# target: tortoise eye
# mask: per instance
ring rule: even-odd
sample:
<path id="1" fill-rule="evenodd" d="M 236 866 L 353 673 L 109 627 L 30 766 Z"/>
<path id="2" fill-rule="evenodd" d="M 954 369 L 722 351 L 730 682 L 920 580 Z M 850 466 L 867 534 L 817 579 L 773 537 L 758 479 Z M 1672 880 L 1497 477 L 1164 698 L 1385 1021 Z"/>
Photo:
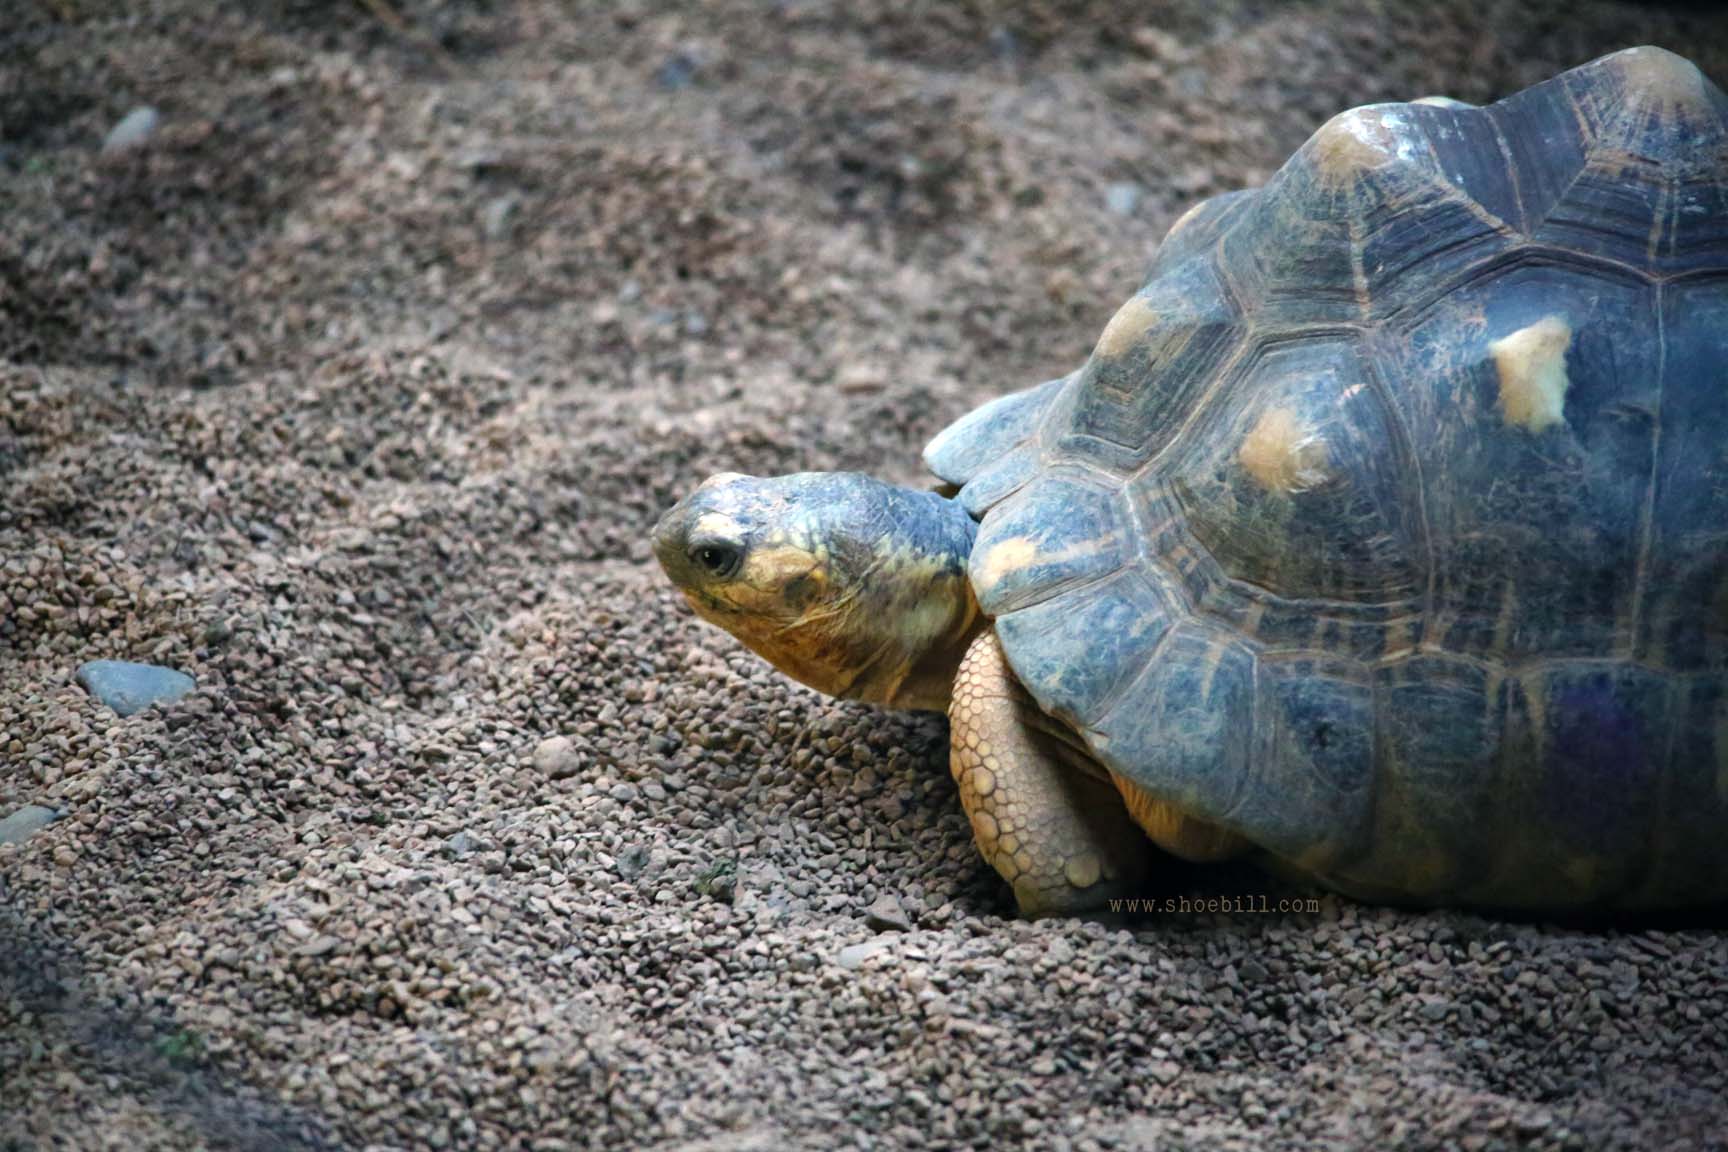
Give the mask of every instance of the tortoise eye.
<path id="1" fill-rule="evenodd" d="M 724 542 L 710 541 L 699 544 L 692 548 L 691 555 L 697 565 L 710 575 L 722 578 L 732 576 L 741 565 L 743 551 L 734 545 Z"/>

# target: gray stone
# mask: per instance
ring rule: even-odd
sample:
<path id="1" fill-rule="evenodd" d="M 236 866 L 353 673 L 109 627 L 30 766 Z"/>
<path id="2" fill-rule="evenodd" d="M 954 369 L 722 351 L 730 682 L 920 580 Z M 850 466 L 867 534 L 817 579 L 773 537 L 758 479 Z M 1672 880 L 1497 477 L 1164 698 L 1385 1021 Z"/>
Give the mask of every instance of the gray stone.
<path id="1" fill-rule="evenodd" d="M 887 951 L 893 947 L 897 940 L 896 936 L 888 935 L 849 945 L 841 949 L 837 956 L 837 962 L 840 967 L 847 970 L 858 970 L 871 957 Z"/>
<path id="2" fill-rule="evenodd" d="M 539 742 L 533 754 L 534 766 L 551 779 L 558 780 L 575 776 L 581 768 L 581 759 L 574 743 L 568 736 L 554 736 Z"/>
<path id="3" fill-rule="evenodd" d="M 700 69 L 699 61 L 688 52 L 680 51 L 674 53 L 665 60 L 656 71 L 655 76 L 656 83 L 664 89 L 671 91 L 680 90 L 689 86 L 694 82 Z"/>
<path id="4" fill-rule="evenodd" d="M 899 900 L 892 893 L 883 893 L 865 910 L 866 923 L 871 927 L 880 931 L 908 931 L 912 926 L 910 919 Z"/>
<path id="5" fill-rule="evenodd" d="M 39 805 L 27 805 L 0 819 L 0 844 L 13 844 L 22 842 L 41 829 L 61 818 L 64 814 L 54 809 Z"/>
<path id="6" fill-rule="evenodd" d="M 1135 214 L 1144 196 L 1144 190 L 1139 184 L 1132 182 L 1115 182 L 1108 186 L 1105 193 L 1106 204 L 1110 211 L 1121 216 L 1131 216 Z"/>
<path id="7" fill-rule="evenodd" d="M 481 210 L 480 223 L 482 231 L 486 238 L 494 241 L 506 239 L 511 231 L 518 203 L 517 198 L 512 195 L 501 195 L 487 202 Z"/>
<path id="8" fill-rule="evenodd" d="M 157 703 L 172 703 L 192 691 L 196 685 L 192 677 L 175 670 L 159 666 L 126 662 L 101 660 L 86 663 L 77 670 L 75 678 L 91 695 L 123 717 L 133 715 Z"/>
<path id="9" fill-rule="evenodd" d="M 342 941 L 338 938 L 327 934 L 317 936 L 296 948 L 296 954 L 304 957 L 315 958 L 328 955 L 341 947 Z"/>
<path id="10" fill-rule="evenodd" d="M 640 876 L 648 867 L 651 862 L 651 853 L 645 845 L 629 845 L 619 852 L 615 860 L 615 867 L 619 875 L 626 879 L 634 879 Z"/>
<path id="11" fill-rule="evenodd" d="M 148 142 L 155 134 L 160 124 L 160 115 L 154 107 L 140 106 L 132 109 L 109 131 L 101 147 L 104 154 L 116 154 L 136 148 Z"/>

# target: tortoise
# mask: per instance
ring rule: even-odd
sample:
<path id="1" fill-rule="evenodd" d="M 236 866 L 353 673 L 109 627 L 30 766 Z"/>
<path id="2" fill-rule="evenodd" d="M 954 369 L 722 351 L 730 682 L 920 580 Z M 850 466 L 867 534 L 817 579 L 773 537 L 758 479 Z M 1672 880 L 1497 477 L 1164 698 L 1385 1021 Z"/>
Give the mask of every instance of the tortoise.
<path id="1" fill-rule="evenodd" d="M 1484 108 L 1442 98 L 1362 106 L 1329 120 L 1261 187 L 1205 199 L 1169 228 L 1143 285 L 1112 318 L 1077 372 L 986 403 L 936 436 L 923 457 L 943 487 L 915 492 L 856 474 L 711 477 L 655 528 L 656 556 L 697 612 L 800 681 L 837 697 L 950 713 L 952 771 L 978 847 L 1029 916 L 1089 912 L 1144 893 L 1158 850 L 1201 861 L 1248 855 L 1360 900 L 1524 910 L 1681 906 L 1728 898 L 1728 98 L 1683 57 L 1649 46 L 1608 55 Z"/>

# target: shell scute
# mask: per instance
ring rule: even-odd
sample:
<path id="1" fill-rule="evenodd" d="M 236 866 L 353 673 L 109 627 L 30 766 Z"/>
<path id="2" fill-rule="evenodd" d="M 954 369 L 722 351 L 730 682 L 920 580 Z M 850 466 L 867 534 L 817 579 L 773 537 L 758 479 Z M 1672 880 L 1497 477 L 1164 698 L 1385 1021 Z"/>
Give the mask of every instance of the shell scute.
<path id="1" fill-rule="evenodd" d="M 1254 583 L 1284 598 L 1315 597 L 1369 603 L 1393 602 L 1413 596 L 1425 583 L 1425 561 L 1413 480 L 1406 467 L 1407 448 L 1351 337 L 1326 337 L 1271 345 L 1260 352 L 1239 381 L 1210 403 L 1169 466 L 1170 483 L 1186 514 L 1188 527 L 1230 576 Z"/>
<path id="2" fill-rule="evenodd" d="M 1728 254 L 1728 195 L 1722 173 L 1728 165 L 1728 98 L 1689 61 L 1661 49 L 1644 47 L 1613 54 L 1506 101 L 1496 114 L 1517 161 L 1520 180 L 1527 188 L 1525 232 L 1540 243 L 1618 261 L 1655 275 L 1670 275 L 1720 264 Z"/>
<path id="3" fill-rule="evenodd" d="M 1644 879 L 1657 827 L 1670 712 L 1669 676 L 1623 662 L 1548 662 L 1512 679 L 1502 749 L 1501 821 L 1524 830 L 1497 853 L 1495 890 L 1515 896 L 1522 884 L 1561 888 L 1570 903 L 1607 899 L 1632 890 Z M 1726 812 L 1716 806 L 1718 826 Z"/>
<path id="4" fill-rule="evenodd" d="M 1127 540 L 1117 508 L 1116 495 L 1091 478 L 1067 470 L 1046 473 L 992 511 L 982 524 L 969 562 L 969 575 L 982 610 L 995 617 L 1049 598 L 1066 589 L 1101 579 L 1122 566 Z"/>
<path id="5" fill-rule="evenodd" d="M 1650 499 L 1634 651 L 1640 658 L 1679 669 L 1728 670 L 1728 403 L 1728 280 L 1683 281 L 1662 292 L 1663 334 L 1660 362 L 1660 431 Z"/>
<path id="6" fill-rule="evenodd" d="M 1041 418 L 1065 381 L 1062 377 L 1037 386 L 997 398 L 973 410 L 949 426 L 929 443 L 924 452 L 924 463 L 934 475 L 951 484 L 965 485 L 1013 448 L 1032 437 Z"/>
<path id="7" fill-rule="evenodd" d="M 1077 589 L 1040 604 L 997 617 L 996 626 L 1002 641 L 1025 654 L 1017 676 L 1044 710 L 1082 728 L 1106 709 L 1131 676 L 1137 674 L 1179 617 L 1173 600 L 1141 572 L 1131 567 L 1103 581 Z"/>
<path id="8" fill-rule="evenodd" d="M 1222 631 L 1186 622 L 1161 641 L 1158 653 L 1115 699 L 1107 712 L 1086 730 L 1101 759 L 1155 795 L 1202 819 L 1228 826 L 1231 816 L 1243 803 L 1258 804 L 1251 794 L 1256 659 L 1248 645 Z"/>
<path id="9" fill-rule="evenodd" d="M 1452 122 L 1475 113 L 1411 105 L 1374 105 L 1335 116 L 1278 171 L 1245 216 L 1221 241 L 1223 265 L 1261 327 L 1356 323 L 1399 310 L 1424 289 L 1514 245 L 1518 238 L 1505 222 L 1453 182 L 1428 134 L 1433 122 Z M 1469 177 L 1476 186 L 1492 188 L 1487 200 L 1503 205 L 1502 185 L 1510 181 L 1502 161 L 1482 158 Z"/>
<path id="10" fill-rule="evenodd" d="M 1658 332 L 1661 323 L 1655 290 L 1629 274 L 1607 276 L 1566 264 L 1517 264 L 1462 285 L 1414 324 L 1389 330 L 1376 342 L 1381 376 L 1399 384 L 1389 390 L 1411 435 L 1433 543 L 1434 583 L 1425 642 L 1482 658 L 1512 660 L 1544 656 L 1606 656 L 1629 650 L 1638 612 L 1642 534 L 1658 437 L 1662 341 L 1658 338 L 1626 339 L 1627 334 Z"/>
<path id="11" fill-rule="evenodd" d="M 1262 661 L 1259 690 L 1260 744 L 1255 780 L 1233 815 L 1241 826 L 1254 829 L 1254 837 L 1271 851 L 1315 869 L 1362 852 L 1373 798 L 1376 719 L 1372 688 L 1355 662 L 1305 657 L 1293 661 Z"/>
<path id="12" fill-rule="evenodd" d="M 1238 312 L 1209 259 L 1196 258 L 1173 270 L 1130 299 L 1105 331 L 1076 384 L 1066 433 L 1056 441 L 1058 449 L 1097 458 L 1108 466 L 1127 472 L 1143 464 L 1168 444 L 1216 368 L 1242 334 Z M 1103 447 L 1093 447 L 1081 441 L 1095 441 Z"/>
<path id="13" fill-rule="evenodd" d="M 1378 758 L 1372 849 L 1363 858 L 1349 862 L 1343 870 L 1366 883 L 1395 881 L 1397 888 L 1414 895 L 1439 899 L 1485 880 L 1500 838 L 1494 814 L 1499 792 L 1500 745 L 1507 696 L 1506 681 L 1478 665 L 1448 656 L 1427 653 L 1376 669 L 1375 686 L 1379 701 Z"/>

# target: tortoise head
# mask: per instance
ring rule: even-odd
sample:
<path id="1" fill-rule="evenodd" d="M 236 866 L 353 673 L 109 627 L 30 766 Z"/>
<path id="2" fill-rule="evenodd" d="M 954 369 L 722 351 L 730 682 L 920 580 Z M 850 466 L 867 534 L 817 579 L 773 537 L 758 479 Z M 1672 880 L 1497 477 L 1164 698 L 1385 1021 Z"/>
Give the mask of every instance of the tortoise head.
<path id="1" fill-rule="evenodd" d="M 729 473 L 712 477 L 663 516 L 654 530 L 654 549 L 663 568 L 701 617 L 723 628 L 794 679 L 833 696 L 904 708 L 945 708 L 954 670 L 979 617 L 965 573 L 976 525 L 959 505 L 934 493 L 903 489 L 854 473 L 808 473 L 764 479 Z"/>

